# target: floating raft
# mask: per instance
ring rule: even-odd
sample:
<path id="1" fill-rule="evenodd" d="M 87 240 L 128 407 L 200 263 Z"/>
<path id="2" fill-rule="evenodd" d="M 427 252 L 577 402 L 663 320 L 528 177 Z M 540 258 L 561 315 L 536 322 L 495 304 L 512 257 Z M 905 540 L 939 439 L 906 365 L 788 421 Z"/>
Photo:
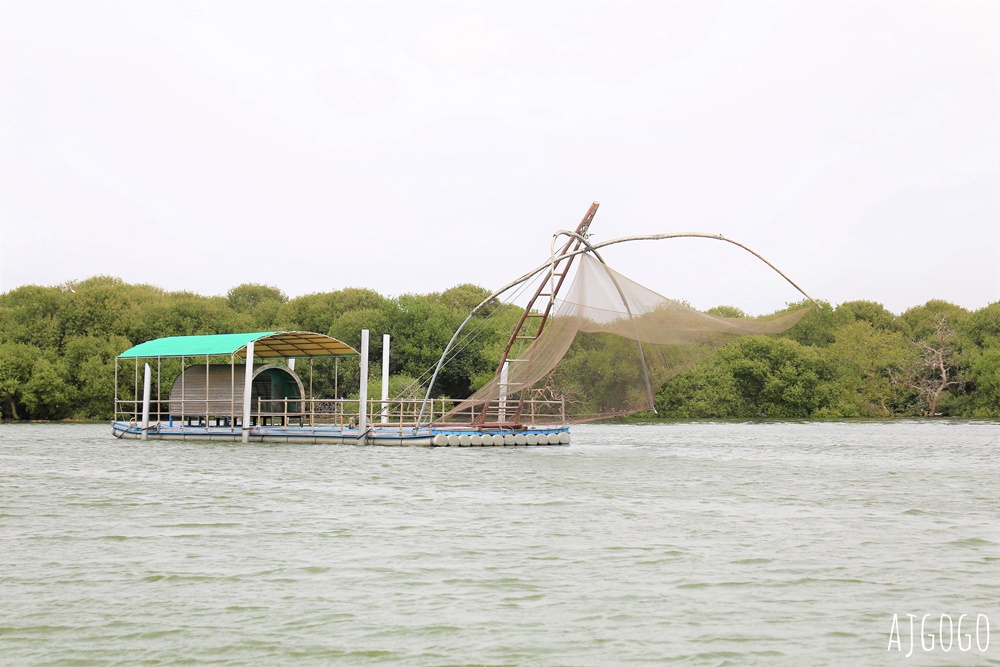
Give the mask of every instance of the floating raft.
<path id="1" fill-rule="evenodd" d="M 363 434 L 356 429 L 332 427 L 284 426 L 262 426 L 249 429 L 248 442 L 323 444 L 401 446 L 450 447 L 545 446 L 570 444 L 569 428 L 531 428 L 490 431 L 430 428 L 411 433 L 396 429 L 388 430 L 372 429 Z M 186 426 L 154 424 L 146 431 L 146 439 L 160 440 L 215 441 L 242 442 L 243 429 L 224 426 Z M 142 427 L 135 422 L 114 421 L 112 427 L 114 436 L 121 439 L 143 440 Z"/>
<path id="2" fill-rule="evenodd" d="M 313 332 L 288 331 L 172 337 L 148 341 L 122 353 L 116 360 L 115 416 L 111 433 L 119 439 L 448 447 L 569 445 L 569 427 L 565 420 L 547 421 L 535 408 L 536 402 L 528 400 L 530 422 L 477 424 L 463 419 L 420 422 L 426 402 L 414 399 L 368 400 L 365 396 L 367 380 L 367 331 L 362 330 L 362 338 L 360 399 L 312 397 L 312 363 L 307 383 L 296 374 L 294 359 L 343 358 L 359 356 L 355 350 L 341 341 Z M 135 360 L 133 398 L 129 399 L 118 394 L 118 360 Z M 162 359 L 179 359 L 182 369 L 170 385 L 169 396 L 161 396 L 160 368 Z M 139 396 L 140 360 L 155 360 L 156 383 L 150 363 L 143 363 L 142 400 Z"/>

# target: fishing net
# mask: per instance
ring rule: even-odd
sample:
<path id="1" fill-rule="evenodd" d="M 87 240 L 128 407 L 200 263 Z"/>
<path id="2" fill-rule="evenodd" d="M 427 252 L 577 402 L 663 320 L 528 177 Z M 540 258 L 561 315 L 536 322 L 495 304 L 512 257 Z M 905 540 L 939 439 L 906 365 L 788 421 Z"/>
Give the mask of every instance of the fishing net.
<path id="1" fill-rule="evenodd" d="M 444 416 L 444 420 L 486 423 L 526 423 L 577 422 L 623 415 L 652 408 L 655 391 L 666 381 L 704 358 L 738 336 L 779 333 L 793 326 L 809 311 L 809 307 L 762 318 L 728 318 L 709 315 L 641 286 L 588 254 L 582 254 L 571 287 L 555 301 L 539 337 L 526 327 L 527 335 L 517 336 L 504 371 Z"/>

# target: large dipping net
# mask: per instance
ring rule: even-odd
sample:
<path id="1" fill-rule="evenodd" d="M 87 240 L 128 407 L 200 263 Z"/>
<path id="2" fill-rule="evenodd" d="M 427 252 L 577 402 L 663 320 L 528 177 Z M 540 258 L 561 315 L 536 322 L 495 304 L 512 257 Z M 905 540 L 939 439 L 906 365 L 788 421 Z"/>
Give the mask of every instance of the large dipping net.
<path id="1" fill-rule="evenodd" d="M 505 366 L 497 376 L 444 416 L 444 420 L 487 424 L 577 422 L 624 415 L 652 408 L 656 390 L 665 382 L 739 336 L 780 333 L 790 328 L 811 309 L 807 308 L 760 318 L 731 318 L 709 315 L 648 289 L 617 272 L 589 254 L 581 254 L 570 286 L 558 295 L 537 339 L 528 325 L 515 338 Z"/>

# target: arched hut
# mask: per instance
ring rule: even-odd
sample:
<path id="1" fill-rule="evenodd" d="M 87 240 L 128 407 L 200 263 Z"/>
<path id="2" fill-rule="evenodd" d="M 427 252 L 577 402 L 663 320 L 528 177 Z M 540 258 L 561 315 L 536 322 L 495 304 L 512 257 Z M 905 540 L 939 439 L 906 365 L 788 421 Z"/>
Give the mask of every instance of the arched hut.
<path id="1" fill-rule="evenodd" d="M 242 364 L 199 364 L 184 368 L 174 381 L 169 394 L 168 411 L 170 420 L 188 421 L 192 419 L 205 420 L 216 425 L 236 414 L 244 402 L 246 366 Z M 250 402 L 252 422 L 256 424 L 278 423 L 285 424 L 291 419 L 301 422 L 307 396 L 301 379 L 289 365 L 282 363 L 272 363 L 252 369 Z"/>

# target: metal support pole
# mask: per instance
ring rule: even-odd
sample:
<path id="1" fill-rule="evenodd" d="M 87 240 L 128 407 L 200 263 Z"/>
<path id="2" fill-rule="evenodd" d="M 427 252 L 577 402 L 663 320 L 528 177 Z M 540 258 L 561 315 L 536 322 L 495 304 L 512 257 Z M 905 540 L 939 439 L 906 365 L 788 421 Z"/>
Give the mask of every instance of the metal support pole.
<path id="1" fill-rule="evenodd" d="M 501 367 L 500 378 L 498 389 L 499 393 L 498 398 L 498 422 L 502 424 L 506 422 L 506 408 L 508 387 L 509 367 L 509 361 L 505 361 Z"/>
<path id="2" fill-rule="evenodd" d="M 185 374 L 185 370 L 186 357 L 182 356 L 181 359 L 181 414 L 181 428 L 183 431 L 186 421 L 186 415 Z"/>
<path id="3" fill-rule="evenodd" d="M 362 332 L 360 366 L 359 410 L 358 431 L 359 435 L 358 440 L 358 444 L 366 444 L 367 416 L 367 400 L 369 340 L 369 331 L 363 328 Z"/>
<path id="4" fill-rule="evenodd" d="M 209 399 L 211 394 L 210 387 L 210 360 L 209 355 L 206 354 L 205 363 L 205 373 L 206 377 L 205 382 L 205 424 L 206 430 L 209 426 L 209 416 L 210 410 Z"/>
<path id="5" fill-rule="evenodd" d="M 143 397 L 142 412 L 141 435 L 141 440 L 146 440 L 149 424 L 150 401 L 151 387 L 151 369 L 148 363 L 144 363 L 144 374 Z"/>
<path id="6" fill-rule="evenodd" d="M 235 408 L 235 354 L 231 354 L 230 357 L 231 382 L 230 393 L 230 411 L 229 418 L 230 422 L 229 424 L 231 434 L 235 429 L 235 415 L 236 417 Z"/>
<path id="7" fill-rule="evenodd" d="M 251 421 L 251 400 L 254 342 L 250 341 L 247 345 L 246 350 L 243 407 L 242 438 L 242 442 L 247 443 L 249 440 Z"/>
<path id="8" fill-rule="evenodd" d="M 382 368 L 382 392 L 381 415 L 381 424 L 388 424 L 388 404 L 389 382 L 389 364 L 390 334 L 383 334 L 383 341 Z"/>
<path id="9" fill-rule="evenodd" d="M 140 415 L 138 414 L 139 396 L 138 391 L 139 381 L 139 360 L 137 356 L 135 360 L 135 370 L 133 388 L 134 388 L 132 406 L 132 420 L 136 420 Z"/>

